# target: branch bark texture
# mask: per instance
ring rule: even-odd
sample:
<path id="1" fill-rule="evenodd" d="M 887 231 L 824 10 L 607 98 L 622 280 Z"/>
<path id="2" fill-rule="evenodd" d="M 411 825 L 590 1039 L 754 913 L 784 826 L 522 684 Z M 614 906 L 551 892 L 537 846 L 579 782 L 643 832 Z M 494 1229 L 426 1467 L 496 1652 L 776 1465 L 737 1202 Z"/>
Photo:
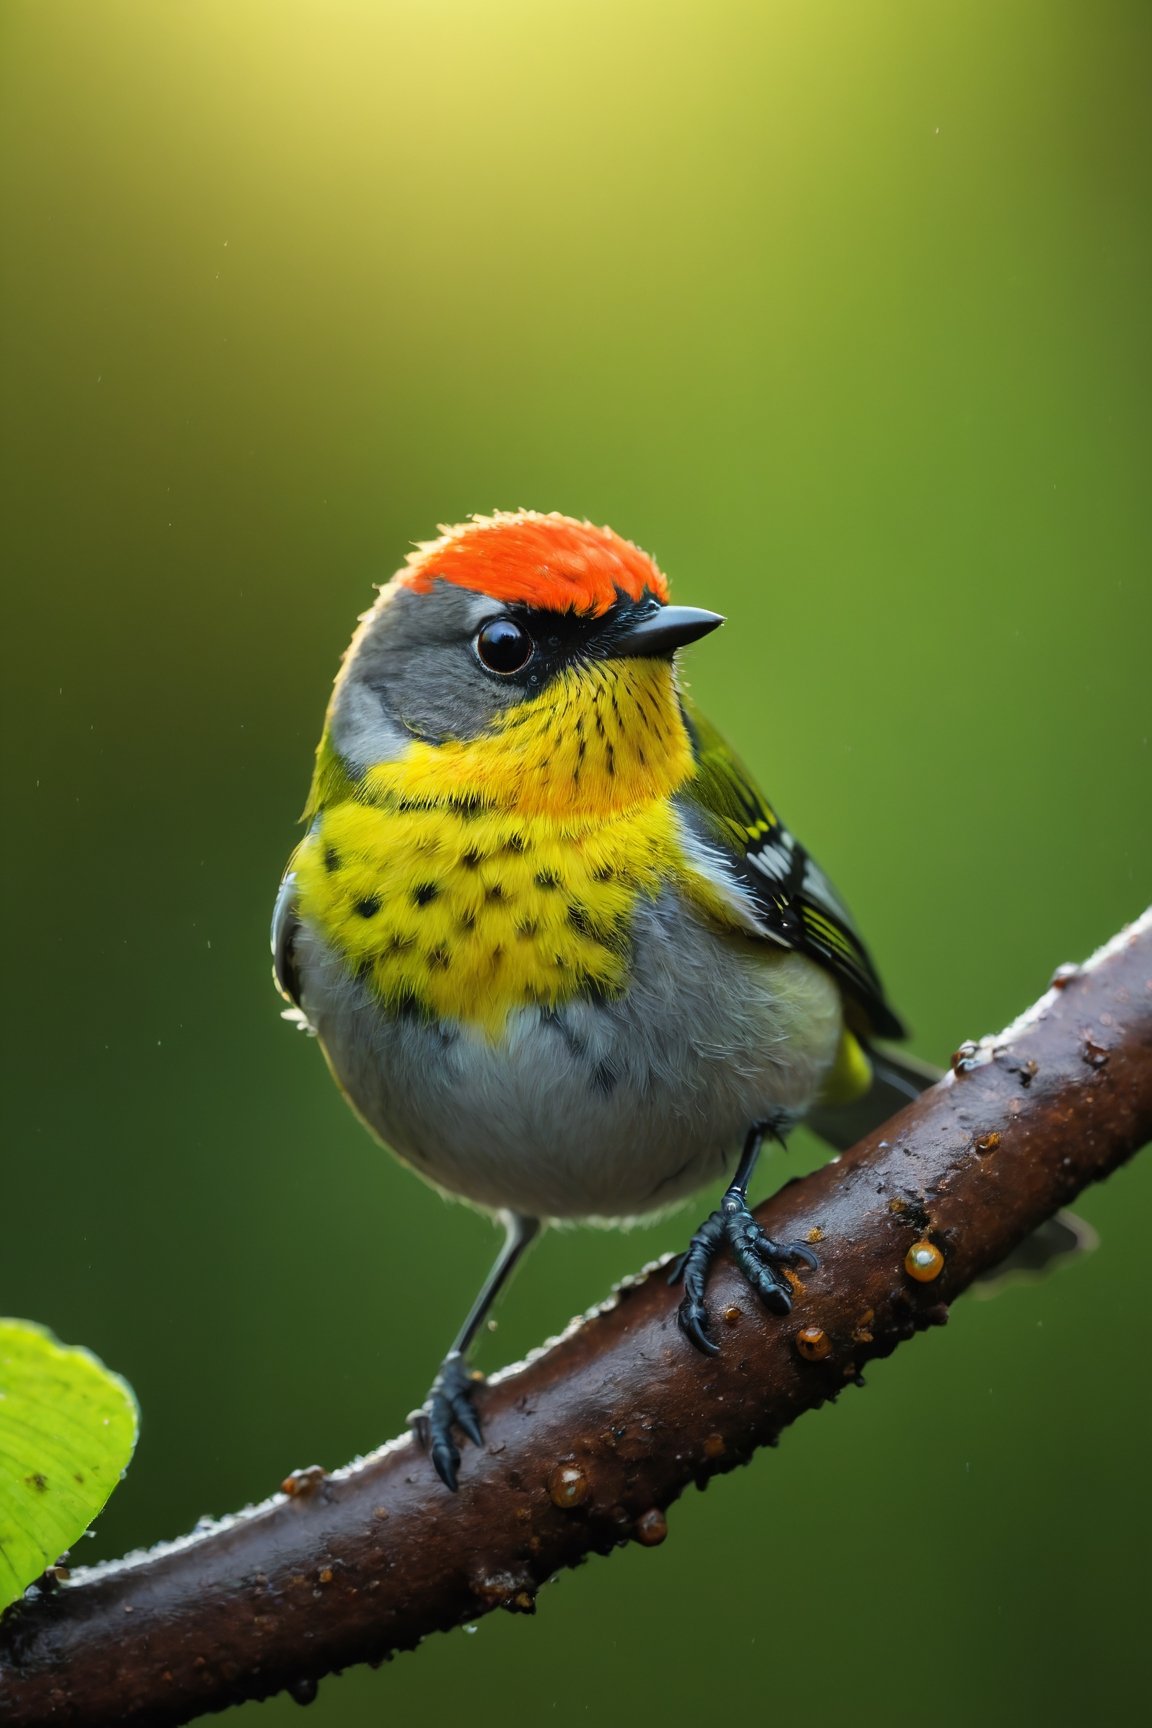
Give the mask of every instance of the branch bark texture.
<path id="1" fill-rule="evenodd" d="M 782 1190 L 756 1214 L 774 1237 L 819 1243 L 820 1269 L 797 1284 L 795 1311 L 785 1321 L 764 1313 L 729 1264 L 717 1266 L 708 1292 L 722 1353 L 707 1360 L 689 1346 L 676 1325 L 677 1292 L 656 1272 L 630 1282 L 611 1301 L 528 1362 L 493 1379 L 482 1400 L 486 1447 L 466 1450 L 459 1494 L 450 1496 L 410 1437 L 335 1475 L 304 1471 L 278 1496 L 192 1538 L 89 1571 L 14 1608 L 0 1627 L 0 1717 L 9 1728 L 159 1728 L 287 1688 L 305 1700 L 325 1673 L 378 1659 L 497 1607 L 530 1613 L 538 1586 L 558 1570 L 629 1540 L 660 1542 L 666 1508 L 691 1484 L 732 1468 L 917 1331 L 946 1321 L 950 1302 L 1056 1210 L 1152 1139 L 1152 911 L 1079 968 L 1062 968 L 1048 994 L 1000 1036 L 961 1047 L 945 1080 L 842 1158 Z"/>

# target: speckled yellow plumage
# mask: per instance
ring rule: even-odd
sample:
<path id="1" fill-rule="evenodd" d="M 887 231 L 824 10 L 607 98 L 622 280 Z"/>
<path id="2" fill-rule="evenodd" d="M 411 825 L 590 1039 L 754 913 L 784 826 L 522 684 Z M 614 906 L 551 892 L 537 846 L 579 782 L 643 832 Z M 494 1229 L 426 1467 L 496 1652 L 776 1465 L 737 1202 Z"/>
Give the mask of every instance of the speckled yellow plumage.
<path id="1" fill-rule="evenodd" d="M 353 795 L 323 809 L 295 861 L 300 907 L 386 1003 L 408 1005 L 499 1033 L 512 1010 L 530 1004 L 554 1007 L 589 989 L 609 996 L 626 984 L 628 925 L 637 896 L 655 897 L 666 882 L 678 879 L 707 902 L 710 888 L 692 872 L 680 845 L 670 796 L 695 768 L 667 666 L 624 661 L 563 679 L 536 703 L 509 711 L 492 736 L 434 746 L 415 740 L 402 759 L 370 768 Z"/>

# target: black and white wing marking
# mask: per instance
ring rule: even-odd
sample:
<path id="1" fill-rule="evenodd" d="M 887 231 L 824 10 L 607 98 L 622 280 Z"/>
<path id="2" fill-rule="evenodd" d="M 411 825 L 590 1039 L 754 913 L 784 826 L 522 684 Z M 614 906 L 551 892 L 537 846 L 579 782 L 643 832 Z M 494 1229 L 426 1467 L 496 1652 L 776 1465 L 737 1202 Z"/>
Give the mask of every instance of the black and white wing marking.
<path id="1" fill-rule="evenodd" d="M 685 713 L 695 750 L 698 773 L 679 795 L 688 817 L 697 816 L 711 844 L 720 846 L 738 882 L 748 891 L 767 938 L 810 955 L 836 975 L 846 993 L 862 1007 L 870 1034 L 890 1038 L 905 1037 L 903 1024 L 887 1003 L 878 974 L 844 904 L 825 874 L 767 803 L 751 777 L 708 721 L 686 703 Z"/>

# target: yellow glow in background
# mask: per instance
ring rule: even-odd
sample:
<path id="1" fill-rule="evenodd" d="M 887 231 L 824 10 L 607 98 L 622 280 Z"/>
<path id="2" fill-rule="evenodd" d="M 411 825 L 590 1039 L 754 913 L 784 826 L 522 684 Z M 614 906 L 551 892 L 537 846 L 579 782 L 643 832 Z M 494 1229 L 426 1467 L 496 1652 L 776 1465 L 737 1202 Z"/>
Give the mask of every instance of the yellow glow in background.
<path id="1" fill-rule="evenodd" d="M 486 1223 L 442 1202 L 372 1148 L 304 1042 L 278 1022 L 265 931 L 331 679 L 356 614 L 413 541 L 470 511 L 527 504 L 607 521 L 657 554 L 680 601 L 724 610 L 731 624 L 689 655 L 692 688 L 850 900 L 925 1057 L 998 1026 L 1149 899 L 1149 59 L 1152 13 L 1140 0 L 936 0 L 301 4 L 301 0 L 7 0 L 0 18 L 5 555 L 4 1311 L 30 1313 L 126 1373 L 144 1407 L 139 1456 L 82 1558 L 123 1551 L 270 1492 L 293 1465 L 339 1463 L 395 1431 L 425 1388 L 492 1251 Z M 316 1724 L 766 1720 L 866 1726 L 922 1717 L 936 1728 L 1113 1721 L 1141 1695 L 1146 1619 L 1149 1162 L 1084 1200 L 1103 1247 L 1050 1284 L 956 1307 L 948 1333 L 917 1343 L 753 1465 L 674 1508 L 667 1547 L 596 1561 L 544 1591 L 535 1623 L 496 1615 L 388 1667 L 322 1685 Z M 537 1249 L 484 1348 L 488 1367 L 524 1351 L 656 1251 L 682 1243 L 710 1197 L 677 1219 L 629 1238 L 565 1232 Z M 296 1723 L 296 1706 L 280 1699 L 252 1723 Z M 774 1178 L 819 1155 L 798 1143 Z"/>

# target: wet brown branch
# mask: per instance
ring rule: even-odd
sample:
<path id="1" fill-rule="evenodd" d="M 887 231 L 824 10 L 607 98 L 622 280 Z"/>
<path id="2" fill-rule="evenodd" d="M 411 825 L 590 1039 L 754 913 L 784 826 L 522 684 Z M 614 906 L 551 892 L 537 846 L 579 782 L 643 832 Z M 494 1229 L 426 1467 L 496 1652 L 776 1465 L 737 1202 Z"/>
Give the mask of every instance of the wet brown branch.
<path id="1" fill-rule="evenodd" d="M 1077 971 L 1072 971 L 1003 1036 L 963 1049 L 947 1079 L 841 1160 L 786 1188 L 758 1212 L 775 1237 L 820 1241 L 821 1270 L 807 1277 L 788 1321 L 766 1317 L 728 1267 L 718 1268 L 710 1290 L 724 1346 L 717 1359 L 702 1359 L 678 1334 L 675 1295 L 660 1276 L 645 1277 L 534 1360 L 494 1382 L 484 1398 L 487 1448 L 466 1451 L 460 1494 L 451 1497 L 407 1437 L 338 1476 L 321 1477 L 186 1542 L 79 1575 L 52 1595 L 26 1600 L 0 1626 L 0 1716 L 9 1728 L 71 1724 L 92 1728 L 173 1724 L 290 1686 L 302 1698 L 330 1670 L 383 1656 L 497 1607 L 530 1612 L 538 1586 L 558 1569 L 629 1539 L 655 1544 L 664 1534 L 664 1510 L 690 1483 L 731 1468 L 918 1330 L 945 1321 L 951 1300 L 1048 1216 L 1152 1139 L 1152 912 Z M 908 1251 L 927 1242 L 939 1249 L 943 1269 L 923 1283 L 906 1271 Z"/>

